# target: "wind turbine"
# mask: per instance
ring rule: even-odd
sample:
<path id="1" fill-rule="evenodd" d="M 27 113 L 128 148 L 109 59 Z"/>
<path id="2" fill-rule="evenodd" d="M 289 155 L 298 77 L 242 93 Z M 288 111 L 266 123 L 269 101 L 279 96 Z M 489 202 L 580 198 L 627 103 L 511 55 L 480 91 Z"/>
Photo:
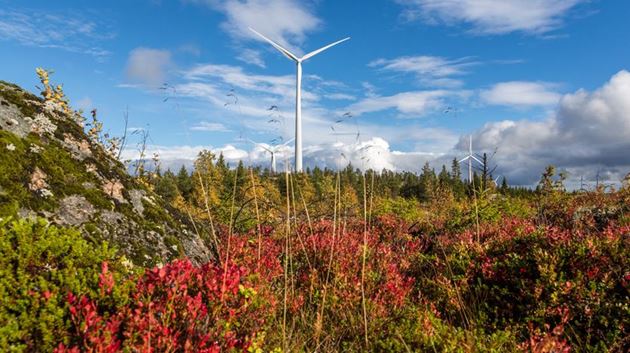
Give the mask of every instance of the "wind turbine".
<path id="1" fill-rule="evenodd" d="M 296 63 L 297 67 L 296 74 L 296 111 L 295 134 L 295 172 L 302 172 L 302 142 L 301 95 L 302 69 L 302 63 L 312 57 L 334 46 L 350 39 L 350 37 L 348 37 L 320 48 L 305 55 L 300 58 L 270 39 L 250 27 L 249 29 L 254 33 L 266 41 L 288 58 Z"/>
<path id="2" fill-rule="evenodd" d="M 495 187 L 499 187 L 498 181 L 502 178 L 504 179 L 506 178 L 502 175 L 497 176 L 494 180 L 493 179 L 495 186 Z"/>
<path id="3" fill-rule="evenodd" d="M 483 163 L 473 154 L 472 149 L 472 135 L 470 135 L 469 138 L 469 154 L 464 158 L 459 161 L 459 163 L 468 160 L 468 177 L 469 183 L 472 183 L 473 174 L 472 167 L 472 162 L 473 160 L 478 162 L 479 163 Z"/>
<path id="4" fill-rule="evenodd" d="M 262 148 L 271 154 L 271 171 L 274 175 L 276 172 L 276 153 L 278 152 L 279 148 L 284 147 L 288 144 L 290 143 L 294 140 L 293 138 L 281 144 L 268 147 L 264 144 L 258 143 L 250 139 L 247 139 L 249 142 Z"/>

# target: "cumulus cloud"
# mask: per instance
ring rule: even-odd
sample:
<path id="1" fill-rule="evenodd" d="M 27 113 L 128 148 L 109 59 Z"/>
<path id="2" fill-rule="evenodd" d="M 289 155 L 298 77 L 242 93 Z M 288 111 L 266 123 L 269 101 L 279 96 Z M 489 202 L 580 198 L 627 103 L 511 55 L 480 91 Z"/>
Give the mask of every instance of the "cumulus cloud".
<path id="1" fill-rule="evenodd" d="M 310 9 L 307 1 L 287 0 L 191 0 L 192 2 L 205 3 L 226 16 L 226 21 L 222 24 L 222 28 L 233 37 L 238 40 L 249 39 L 258 39 L 249 31 L 248 27 L 254 28 L 268 37 L 277 41 L 282 45 L 290 48 L 300 53 L 295 47 L 304 41 L 306 33 L 316 29 L 323 23 Z"/>
<path id="2" fill-rule="evenodd" d="M 102 43 L 115 37 L 114 32 L 110 30 L 106 24 L 96 21 L 91 15 L 89 19 L 82 13 L 40 11 L 31 9 L 25 10 L 17 10 L 6 8 L 0 10 L 0 40 L 12 40 L 26 46 L 33 46 L 47 48 L 56 48 L 72 52 L 91 55 L 100 61 L 111 55 L 111 52 L 100 47 Z"/>
<path id="3" fill-rule="evenodd" d="M 454 78 L 453 76 L 460 76 L 466 74 L 467 68 L 478 64 L 470 58 L 450 59 L 434 56 L 405 56 L 392 59 L 377 59 L 368 65 L 382 70 L 403 73 L 410 73 L 416 75 L 420 83 L 431 86 L 450 87 L 458 87 L 464 83 L 459 79 Z"/>
<path id="4" fill-rule="evenodd" d="M 508 82 L 497 83 L 489 89 L 483 90 L 480 94 L 481 99 L 486 103 L 494 105 L 500 105 L 521 107 L 534 106 L 548 106 L 557 104 L 562 95 L 554 91 L 556 85 L 551 83 L 541 82 L 512 81 Z"/>
<path id="5" fill-rule="evenodd" d="M 593 92 L 582 90 L 562 96 L 557 107 L 556 113 L 544 121 L 533 121 L 529 120 L 492 122 L 487 124 L 472 135 L 477 150 L 489 150 L 498 149 L 497 160 L 500 170 L 513 182 L 521 184 L 530 184 L 535 183 L 544 167 L 549 164 L 553 164 L 568 171 L 577 180 L 581 176 L 593 180 L 597 170 L 617 181 L 630 170 L 630 99 L 630 72 L 624 70 L 616 74 L 604 85 Z M 463 137 L 457 147 L 463 151 L 467 145 L 467 140 Z"/>
<path id="6" fill-rule="evenodd" d="M 304 150 L 304 161 L 305 167 L 313 168 L 315 167 L 336 169 L 345 167 L 350 164 L 362 170 L 372 169 L 379 171 L 385 169 L 399 171 L 403 170 L 419 172 L 425 162 L 436 159 L 436 154 L 417 152 L 404 152 L 392 150 L 389 143 L 382 138 L 377 137 L 364 141 L 350 143 L 338 142 L 333 142 L 307 146 Z M 253 165 L 268 168 L 270 164 L 270 154 L 261 146 L 257 145 L 248 150 L 248 149 L 230 144 L 221 147 L 203 146 L 166 146 L 148 145 L 146 151 L 147 155 L 158 154 L 164 168 L 177 169 L 183 165 L 190 169 L 200 151 L 207 150 L 212 151 L 215 155 L 223 154 L 225 160 L 233 166 L 241 161 L 246 165 Z M 279 146 L 276 155 L 278 170 L 283 170 L 285 166 L 291 167 L 293 160 L 293 146 Z M 124 153 L 123 159 L 136 160 L 139 156 L 139 152 L 130 150 Z M 270 144 L 261 144 L 268 148 Z"/>
<path id="7" fill-rule="evenodd" d="M 170 51 L 148 48 L 139 47 L 131 51 L 127 60 L 126 73 L 128 79 L 132 82 L 146 85 L 156 87 L 164 83 L 167 75 L 167 71 L 172 64 Z"/>
<path id="8" fill-rule="evenodd" d="M 441 1 L 436 0 L 395 0 L 404 6 L 404 16 L 410 20 L 420 19 L 429 24 L 441 24 L 456 25 L 462 23 L 470 27 L 471 31 L 478 34 L 504 34 L 514 32 L 520 32 L 530 34 L 543 34 L 557 29 L 563 25 L 563 21 L 569 11 L 575 8 L 578 4 L 587 2 L 587 0 L 456 0 Z"/>

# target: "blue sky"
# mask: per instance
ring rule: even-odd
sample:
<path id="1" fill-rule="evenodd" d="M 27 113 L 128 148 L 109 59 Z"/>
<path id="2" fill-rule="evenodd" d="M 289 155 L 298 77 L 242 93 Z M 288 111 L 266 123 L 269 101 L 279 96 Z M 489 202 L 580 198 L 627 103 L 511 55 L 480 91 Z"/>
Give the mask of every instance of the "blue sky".
<path id="1" fill-rule="evenodd" d="M 378 0 L 370 1 L 224 0 L 165 0 L 92 2 L 78 1 L 35 1 L 21 2 L 0 0 L 0 78 L 36 90 L 35 66 L 55 69 L 54 81 L 62 83 L 75 108 L 97 108 L 106 128 L 115 134 L 123 134 L 123 111 L 129 107 L 129 127 L 149 129 L 152 149 L 159 152 L 165 165 L 189 164 L 202 148 L 223 151 L 228 159 L 267 165 L 269 157 L 261 147 L 246 143 L 245 138 L 271 145 L 292 138 L 294 99 L 294 65 L 247 30 L 248 25 L 301 54 L 349 35 L 352 39 L 304 63 L 305 165 L 344 166 L 348 160 L 360 167 L 419 170 L 427 160 L 437 167 L 464 153 L 470 134 L 476 151 L 494 152 L 499 173 L 517 184 L 533 184 L 545 165 L 552 163 L 568 171 L 573 179 L 600 177 L 618 182 L 630 169 L 630 89 L 629 2 L 606 0 Z M 280 160 L 292 158 L 291 148 L 281 149 Z M 135 153 L 134 142 L 125 154 L 132 159 Z"/>

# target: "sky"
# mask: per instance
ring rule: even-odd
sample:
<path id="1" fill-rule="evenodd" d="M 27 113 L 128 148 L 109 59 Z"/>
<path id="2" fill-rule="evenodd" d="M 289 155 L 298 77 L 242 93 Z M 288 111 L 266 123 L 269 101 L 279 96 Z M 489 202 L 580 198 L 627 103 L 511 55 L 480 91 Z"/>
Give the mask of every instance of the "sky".
<path id="1" fill-rule="evenodd" d="M 352 38 L 304 62 L 303 100 L 304 166 L 343 167 L 350 163 L 359 168 L 419 171 L 427 161 L 436 169 L 466 155 L 471 135 L 474 153 L 489 153 L 500 174 L 512 185 L 534 185 L 546 165 L 552 164 L 569 173 L 570 180 L 619 182 L 630 170 L 630 47 L 628 43 L 630 2 L 613 0 L 310 0 L 242 0 L 14 1 L 0 0 L 0 78 L 36 92 L 36 66 L 54 70 L 53 81 L 62 83 L 74 109 L 96 110 L 107 131 L 116 136 L 125 132 L 124 112 L 128 112 L 129 144 L 123 156 L 130 159 L 137 157 L 138 130 L 149 131 L 149 153 L 158 152 L 165 167 L 190 166 L 201 149 L 222 152 L 228 161 L 268 167 L 270 157 L 263 147 L 278 146 L 279 167 L 292 162 L 295 100 L 295 65 L 247 29 L 252 27 L 300 56 L 346 36 Z"/>

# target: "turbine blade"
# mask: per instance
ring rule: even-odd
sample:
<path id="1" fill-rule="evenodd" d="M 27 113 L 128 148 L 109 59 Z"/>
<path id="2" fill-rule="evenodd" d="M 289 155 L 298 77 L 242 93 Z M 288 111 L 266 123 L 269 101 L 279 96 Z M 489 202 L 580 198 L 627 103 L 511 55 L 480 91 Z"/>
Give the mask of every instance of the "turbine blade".
<path id="1" fill-rule="evenodd" d="M 483 162 L 479 160 L 479 159 L 472 155 L 470 157 L 476 161 L 481 164 L 483 164 Z"/>
<path id="2" fill-rule="evenodd" d="M 246 140 L 251 143 L 264 149 L 267 151 L 272 152 L 271 150 L 262 144 L 260 143 L 258 143 L 248 138 Z"/>
<path id="3" fill-rule="evenodd" d="M 346 41 L 350 39 L 350 37 L 348 37 L 333 43 L 311 52 L 305 55 L 301 58 L 301 61 L 304 61 L 328 49 L 336 45 Z"/>
<path id="4" fill-rule="evenodd" d="M 457 163 L 460 163 L 464 161 L 465 161 L 471 157 L 469 156 L 466 157 L 458 161 L 460 162 Z"/>
<path id="5" fill-rule="evenodd" d="M 292 138 L 288 140 L 281 145 L 281 146 L 285 146 L 294 141 L 295 139 L 296 138 Z"/>
<path id="6" fill-rule="evenodd" d="M 266 37 L 252 28 L 250 27 L 249 29 L 263 39 L 269 43 L 275 48 L 288 58 L 299 63 L 300 59 L 286 49 L 270 39 Z"/>

